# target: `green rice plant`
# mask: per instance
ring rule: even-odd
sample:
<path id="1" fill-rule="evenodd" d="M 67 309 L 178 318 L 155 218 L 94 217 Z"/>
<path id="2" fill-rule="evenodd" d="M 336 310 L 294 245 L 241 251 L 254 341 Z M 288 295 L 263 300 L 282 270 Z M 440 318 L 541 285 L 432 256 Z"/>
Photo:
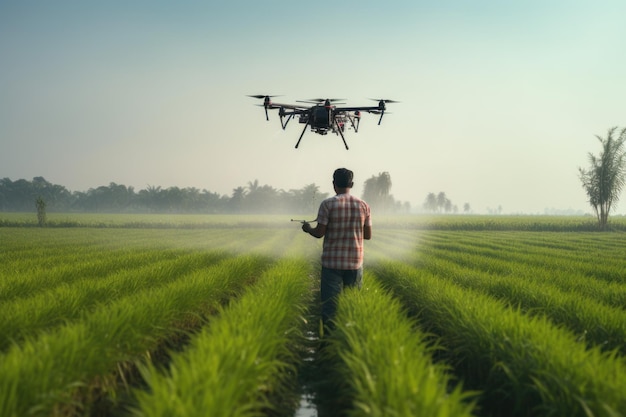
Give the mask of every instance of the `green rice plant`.
<path id="1" fill-rule="evenodd" d="M 591 216 L 487 215 L 407 215 L 387 216 L 374 214 L 377 227 L 386 229 L 492 231 L 502 231 L 509 230 L 543 232 L 551 231 L 564 232 L 598 231 L 597 223 Z M 47 213 L 47 223 L 49 227 L 78 228 L 86 227 L 111 228 L 150 228 L 154 229 L 187 228 L 192 229 L 220 227 L 269 228 L 280 227 L 289 228 L 284 221 L 294 217 L 289 215 L 245 215 L 199 214 L 159 214 L 75 213 Z M 37 227 L 37 218 L 30 213 L 0 213 L 0 227 Z M 626 230 L 626 218 L 622 216 L 613 216 L 609 225 L 609 230 L 622 231 Z"/>
<path id="2" fill-rule="evenodd" d="M 378 283 L 366 273 L 364 289 L 344 292 L 340 297 L 336 319 L 336 328 L 330 333 L 326 354 L 331 362 L 330 367 L 333 379 L 340 388 L 335 394 L 350 404 L 346 416 L 370 416 L 375 417 L 400 416 L 459 417 L 472 415 L 473 403 L 469 400 L 475 393 L 463 392 L 460 384 L 453 386 L 451 379 L 446 373 L 447 369 L 443 364 L 432 364 L 435 347 L 427 345 L 426 336 L 417 329 L 414 322 L 408 318 L 397 300 L 381 289 Z"/>
<path id="3" fill-rule="evenodd" d="M 597 348 L 586 349 L 574 334 L 556 326 L 541 316 L 530 317 L 486 295 L 462 288 L 427 272 L 397 263 L 384 263 L 377 268 L 376 273 L 385 288 L 392 290 L 428 330 L 438 335 L 440 344 L 448 350 L 448 359 L 469 388 L 482 390 L 479 405 L 494 414 L 513 416 L 609 416 L 613 417 L 626 415 L 626 364 L 612 352 L 602 352 Z"/>
<path id="4" fill-rule="evenodd" d="M 114 271 L 108 276 L 96 278 L 88 277 L 66 284 L 58 286 L 51 290 L 26 298 L 13 300 L 0 304 L 0 317 L 4 317 L 0 324 L 0 351 L 5 349 L 12 343 L 18 342 L 26 336 L 32 335 L 59 325 L 68 323 L 89 313 L 93 308 L 110 303 L 122 297 L 131 296 L 141 291 L 162 286 L 197 269 L 205 268 L 227 257 L 225 252 L 200 252 L 154 262 L 152 256 L 144 256 L 144 266 L 134 269 L 126 269 Z M 115 254 L 107 254 L 115 260 Z"/>
<path id="5" fill-rule="evenodd" d="M 117 213 L 47 213 L 47 227 L 60 228 L 103 228 L 178 229 L 244 228 L 292 228 L 289 224 L 290 219 L 297 216 L 286 214 L 234 214 L 230 215 L 224 214 L 179 214 Z M 0 212 L 0 227 L 16 227 L 21 228 L 38 226 L 36 217 L 29 213 L 14 213 Z"/>
<path id="6" fill-rule="evenodd" d="M 523 264 L 527 266 L 566 272 L 575 271 L 580 274 L 609 282 L 625 282 L 626 265 L 623 261 L 623 254 L 626 250 L 626 242 L 617 234 L 600 234 L 578 233 L 572 234 L 512 232 L 487 233 L 477 232 L 465 233 L 449 232 L 435 234 L 425 246 L 429 249 L 446 253 L 460 262 L 464 262 L 468 265 L 493 271 L 500 262 L 502 273 L 506 273 L 510 264 Z M 529 236 L 535 238 L 530 241 Z"/>
<path id="7" fill-rule="evenodd" d="M 369 264 L 378 262 L 376 261 L 393 259 L 398 260 L 403 260 L 410 257 L 421 245 L 425 232 L 411 230 L 375 229 L 375 235 L 373 239 L 365 242 L 365 262 Z"/>
<path id="8" fill-rule="evenodd" d="M 311 269 L 306 262 L 297 260 L 283 260 L 263 274 L 257 285 L 249 289 L 240 299 L 221 310 L 219 317 L 214 320 L 195 337 L 187 350 L 174 356 L 167 371 L 160 371 L 154 366 L 147 366 L 143 371 L 149 390 L 136 392 L 138 407 L 135 411 L 136 416 L 237 416 L 264 416 L 267 409 L 276 411 L 276 406 L 271 402 L 282 396 L 293 378 L 294 364 L 297 355 L 293 345 L 302 337 L 303 325 L 303 315 L 311 299 L 309 274 Z"/>
<path id="9" fill-rule="evenodd" d="M 143 236 L 138 236 L 134 231 L 113 233 L 106 231 L 84 229 L 60 230 L 38 229 L 6 229 L 2 231 L 3 237 L 3 249 L 0 253 L 0 301 L 5 301 L 15 297 L 27 297 L 84 276 L 95 277 L 104 276 L 115 271 L 135 267 L 147 261 L 147 257 L 152 256 L 152 261 L 180 254 L 181 250 L 175 247 L 165 247 L 157 243 L 163 240 L 156 239 L 144 232 Z"/>
<path id="10" fill-rule="evenodd" d="M 239 239 L 233 239 L 231 245 L 226 247 L 239 253 L 262 253 L 268 255 L 279 255 L 283 253 L 285 249 L 284 244 L 287 236 L 292 233 L 288 230 L 274 230 L 270 233 L 266 230 L 256 228 L 246 230 L 246 234 L 245 238 Z"/>
<path id="11" fill-rule="evenodd" d="M 60 404 L 72 404 L 88 415 L 90 405 L 88 399 L 76 398 L 75 391 L 88 386 L 95 380 L 106 378 L 115 372 L 120 363 L 133 363 L 150 351 L 155 349 L 165 340 L 183 331 L 199 324 L 203 315 L 213 313 L 219 306 L 240 293 L 271 261 L 265 257 L 242 257 L 227 260 L 179 278 L 169 284 L 135 294 L 108 305 L 103 305 L 79 320 L 26 340 L 19 345 L 14 345 L 0 357 L 0 416 L 17 417 L 47 415 Z"/>
<path id="12" fill-rule="evenodd" d="M 605 350 L 617 350 L 626 355 L 626 310 L 605 305 L 575 292 L 566 292 L 554 287 L 550 280 L 542 276 L 531 278 L 513 273 L 505 276 L 475 270 L 459 266 L 448 261 L 436 259 L 431 261 L 421 260 L 428 263 L 425 269 L 436 276 L 448 279 L 461 287 L 470 288 L 508 303 L 532 315 L 544 315 L 555 323 L 563 325 L 578 334 L 580 338 L 590 345 L 596 345 Z"/>
<path id="13" fill-rule="evenodd" d="M 46 268 L 29 259 L 17 259 L 11 262 L 12 267 L 21 271 L 10 276 L 0 276 L 0 301 L 5 302 L 14 301 L 18 303 L 23 299 L 40 295 L 60 287 L 70 287 L 77 281 L 88 279 L 94 281 L 103 279 L 110 275 L 118 273 L 122 274 L 144 266 L 161 262 L 167 262 L 185 254 L 179 250 L 147 251 L 100 251 L 88 254 L 82 253 L 77 249 L 74 256 L 61 256 L 65 263 Z M 45 263 L 45 258 L 39 258 L 40 262 Z M 72 253 L 71 247 L 66 253 Z"/>
<path id="14" fill-rule="evenodd" d="M 284 240 L 277 245 L 275 249 L 281 249 L 274 252 L 277 256 L 288 258 L 293 258 L 304 257 L 308 259 L 321 259 L 322 244 L 322 240 L 314 239 L 302 232 L 298 223 L 298 227 L 283 234 Z"/>
<path id="15" fill-rule="evenodd" d="M 80 228 L 58 229 L 38 228 L 20 229 L 2 229 L 3 249 L 0 253 L 0 302 L 33 296 L 61 285 L 68 285 L 77 279 L 104 277 L 115 272 L 136 268 L 147 262 L 156 262 L 199 251 L 230 251 L 240 253 L 263 252 L 275 254 L 287 249 L 277 241 L 267 249 L 268 232 L 262 229 L 226 229 L 181 230 L 175 229 L 102 229 Z"/>
<path id="16" fill-rule="evenodd" d="M 406 260 L 417 266 L 441 273 L 448 267 L 457 269 L 457 273 L 484 273 L 556 287 L 561 291 L 574 295 L 586 297 L 611 306 L 621 308 L 626 307 L 626 285 L 622 282 L 621 275 L 626 267 L 620 251 L 624 244 L 618 235 L 612 235 L 610 239 L 605 239 L 611 250 L 595 247 L 596 239 L 590 240 L 590 234 L 580 234 L 570 235 L 566 238 L 561 234 L 543 234 L 541 241 L 553 247 L 548 254 L 544 254 L 542 249 L 536 249 L 534 244 L 528 246 L 526 234 L 517 233 L 506 237 L 507 245 L 500 245 L 502 236 L 482 233 L 474 234 L 468 237 L 455 232 L 437 233 L 433 236 L 424 238 L 418 251 Z M 574 239 L 578 240 L 577 245 L 566 245 Z M 481 249 L 490 244 L 494 247 L 486 251 Z M 458 271 L 459 268 L 466 272 Z"/>
<path id="17" fill-rule="evenodd" d="M 388 228 L 407 228 L 424 230 L 507 231 L 513 230 L 520 231 L 546 232 L 550 231 L 567 232 L 598 231 L 597 223 L 591 216 L 561 216 L 539 215 L 416 215 L 386 216 L 377 216 L 376 224 Z M 626 219 L 622 217 L 613 217 L 609 229 L 621 231 L 626 230 Z"/>

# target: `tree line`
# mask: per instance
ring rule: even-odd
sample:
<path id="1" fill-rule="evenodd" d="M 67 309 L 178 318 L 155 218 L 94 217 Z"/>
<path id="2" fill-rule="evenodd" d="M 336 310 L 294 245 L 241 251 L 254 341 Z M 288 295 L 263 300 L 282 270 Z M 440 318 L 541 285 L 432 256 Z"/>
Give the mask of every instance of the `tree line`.
<path id="1" fill-rule="evenodd" d="M 132 187 L 112 182 L 86 191 L 70 191 L 64 186 L 50 183 L 43 177 L 35 177 L 30 181 L 22 179 L 14 181 L 7 178 L 0 179 L 0 211 L 30 212 L 36 210 L 41 211 L 42 205 L 49 212 L 157 213 L 250 214 L 277 213 L 310 214 L 316 213 L 319 205 L 330 194 L 320 192 L 320 187 L 313 183 L 299 189 L 285 190 L 259 184 L 258 180 L 250 181 L 247 185 L 234 188 L 230 196 L 192 187 L 181 188 L 176 186 L 165 188 L 158 186 L 149 186 L 138 191 Z M 390 194 L 391 180 L 389 174 L 385 172 L 366 180 L 363 197 L 371 198 L 370 204 L 373 209 L 386 212 L 410 211 L 409 203 L 396 202 Z"/>
<path id="2" fill-rule="evenodd" d="M 436 194 L 433 192 L 429 192 L 422 206 L 422 208 L 426 211 L 434 213 L 452 213 L 457 214 L 459 210 L 458 206 L 451 201 L 447 196 L 445 192 L 442 191 Z M 463 208 L 463 212 L 468 215 L 471 211 L 471 207 L 469 203 L 464 203 Z"/>

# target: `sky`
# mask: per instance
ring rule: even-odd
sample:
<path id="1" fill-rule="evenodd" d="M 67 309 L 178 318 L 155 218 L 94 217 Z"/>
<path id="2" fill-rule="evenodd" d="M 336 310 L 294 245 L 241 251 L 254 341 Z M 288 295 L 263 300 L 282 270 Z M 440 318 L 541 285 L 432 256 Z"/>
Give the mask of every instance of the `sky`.
<path id="1" fill-rule="evenodd" d="M 393 198 L 420 208 L 429 193 L 443 192 L 461 210 L 466 202 L 474 213 L 543 214 L 546 210 L 592 212 L 577 171 L 588 166 L 588 154 L 601 152 L 597 136 L 605 137 L 610 127 L 626 127 L 626 53 L 626 3 L 621 0 L 532 0 L 517 2 L 484 0 L 316 2 L 240 1 L 145 1 L 0 0 L 0 178 L 25 179 L 41 176 L 72 191 L 83 191 L 113 182 L 140 190 L 149 187 L 193 187 L 231 196 L 233 189 L 255 181 L 286 191 L 315 183 L 323 193 L 332 193 L 332 171 L 343 166 L 355 172 L 354 194 L 362 195 L 364 181 L 385 171 L 391 175 Z M 339 136 L 306 133 L 298 149 L 294 148 L 302 128 L 295 120 L 283 131 L 276 110 L 267 122 L 259 101 L 247 95 L 276 95 L 275 101 L 288 103 L 320 97 L 341 98 L 353 106 L 377 105 L 370 98 L 396 99 L 378 126 L 378 115 L 363 115 L 359 132 L 346 131 L 347 151 Z M 626 202 L 621 202 L 614 213 L 625 214 Z"/>

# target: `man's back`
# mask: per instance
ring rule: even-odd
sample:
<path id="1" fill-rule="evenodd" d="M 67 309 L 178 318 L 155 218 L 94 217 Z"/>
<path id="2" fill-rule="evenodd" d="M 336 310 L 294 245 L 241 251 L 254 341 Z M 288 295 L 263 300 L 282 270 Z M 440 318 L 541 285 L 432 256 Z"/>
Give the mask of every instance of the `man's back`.
<path id="1" fill-rule="evenodd" d="M 324 238 L 322 261 L 322 266 L 333 269 L 352 270 L 360 268 L 363 262 L 363 239 L 370 236 L 364 236 L 364 228 L 371 228 L 370 208 L 364 201 L 345 192 L 324 200 L 320 206 L 318 217 L 318 223 L 326 226 L 326 232 Z"/>

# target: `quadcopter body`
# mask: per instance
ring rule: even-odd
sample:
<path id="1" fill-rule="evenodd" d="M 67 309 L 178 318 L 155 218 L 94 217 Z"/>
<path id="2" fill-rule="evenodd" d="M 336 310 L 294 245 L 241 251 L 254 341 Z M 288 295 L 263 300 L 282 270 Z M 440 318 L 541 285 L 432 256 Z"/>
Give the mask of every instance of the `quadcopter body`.
<path id="1" fill-rule="evenodd" d="M 346 149 L 349 149 L 344 134 L 346 128 L 352 128 L 355 132 L 358 132 L 362 112 L 380 114 L 379 125 L 386 110 L 386 103 L 397 103 L 393 100 L 383 99 L 376 99 L 378 106 L 367 106 L 347 107 L 337 106 L 342 99 L 314 99 L 296 102 L 306 104 L 296 104 L 274 103 L 271 95 L 250 95 L 255 98 L 264 100 L 262 105 L 265 110 L 266 120 L 269 120 L 268 110 L 277 109 L 283 131 L 293 118 L 297 118 L 300 124 L 304 124 L 304 128 L 295 146 L 297 149 L 308 127 L 313 132 L 324 136 L 330 132 L 340 136 Z"/>

